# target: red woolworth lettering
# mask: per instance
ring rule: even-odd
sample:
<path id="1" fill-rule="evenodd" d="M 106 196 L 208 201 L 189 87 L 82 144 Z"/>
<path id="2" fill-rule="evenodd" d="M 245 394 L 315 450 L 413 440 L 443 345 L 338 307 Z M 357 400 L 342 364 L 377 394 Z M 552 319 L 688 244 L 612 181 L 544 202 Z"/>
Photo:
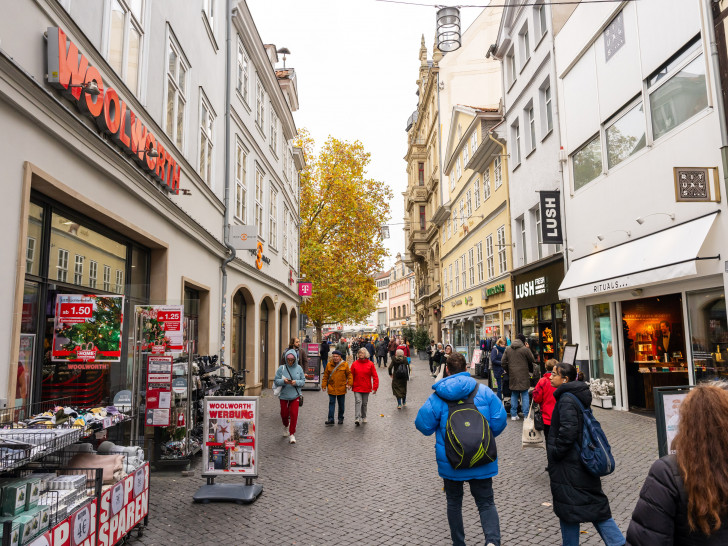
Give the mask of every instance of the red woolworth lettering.
<path id="1" fill-rule="evenodd" d="M 103 109 L 103 115 L 101 115 L 96 118 L 98 127 L 103 131 L 110 135 L 113 135 L 118 132 L 120 124 L 120 110 L 121 110 L 119 97 L 115 90 L 108 88 L 104 96 Z"/>
<path id="2" fill-rule="evenodd" d="M 154 173 L 154 176 L 162 182 L 165 182 L 165 177 L 164 168 L 166 160 L 166 152 L 164 148 L 160 142 L 157 146 L 157 150 L 159 154 L 158 158 L 156 160 L 156 165 Z"/>
<path id="3" fill-rule="evenodd" d="M 95 81 L 99 89 L 99 93 L 97 96 L 93 96 L 85 92 L 83 100 L 79 100 L 78 104 L 81 111 L 95 118 L 99 116 L 103 110 L 104 86 L 102 78 L 98 70 L 94 67 L 90 66 L 87 71 L 84 80 L 84 84 Z"/>
<path id="4" fill-rule="evenodd" d="M 131 125 L 131 145 L 132 153 L 135 154 L 135 158 L 140 164 L 144 164 L 144 148 L 147 134 L 147 130 L 139 118 L 138 119 L 132 111 L 130 123 Z"/>
<path id="5" fill-rule="evenodd" d="M 119 118 L 120 124 L 117 133 L 113 135 L 114 140 L 128 152 L 130 147 L 130 139 L 127 133 L 128 120 L 129 118 L 127 105 L 122 99 L 121 104 L 121 113 Z"/>
<path id="6" fill-rule="evenodd" d="M 69 98 L 79 99 L 81 94 L 81 88 L 79 87 L 69 89 L 68 85 L 82 85 L 88 66 L 88 61 L 84 55 L 80 54 L 77 47 L 74 43 L 67 39 L 66 34 L 60 29 L 55 28 L 49 29 L 48 40 L 52 39 L 51 29 L 57 32 L 57 44 L 58 52 L 56 82 L 53 73 L 49 79 L 49 82 L 63 91 L 65 95 Z"/>
<path id="7" fill-rule="evenodd" d="M 179 192 L 180 180 L 180 176 L 181 168 L 175 161 L 173 166 L 174 172 L 172 176 L 172 181 L 171 188 L 177 195 Z"/>
<path id="8" fill-rule="evenodd" d="M 156 142 L 156 138 L 151 132 L 147 132 L 144 147 L 145 150 L 149 150 L 153 149 Z M 150 171 L 154 171 L 156 163 L 157 158 L 150 156 L 147 152 L 146 157 L 146 166 Z M 143 154 L 145 152 L 139 152 Z"/>

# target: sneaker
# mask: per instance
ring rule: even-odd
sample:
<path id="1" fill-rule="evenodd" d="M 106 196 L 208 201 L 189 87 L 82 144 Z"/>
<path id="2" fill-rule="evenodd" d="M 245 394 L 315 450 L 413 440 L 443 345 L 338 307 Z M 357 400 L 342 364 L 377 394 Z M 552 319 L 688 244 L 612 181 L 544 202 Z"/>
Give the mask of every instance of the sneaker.
<path id="1" fill-rule="evenodd" d="M 286 438 L 290 436 L 289 429 L 289 427 L 288 426 L 284 426 L 284 428 L 283 437 Z"/>
<path id="2" fill-rule="evenodd" d="M 296 442 L 295 436 L 292 433 L 289 438 L 289 443 L 291 444 L 295 444 Z"/>
<path id="3" fill-rule="evenodd" d="M 514 421 L 518 421 L 519 419 L 519 417 L 515 416 L 516 417 L 511 417 L 511 420 Z"/>
<path id="4" fill-rule="evenodd" d="M 331 420 L 327 420 L 325 423 L 325 425 L 334 425 L 334 421 L 332 418 Z"/>
<path id="5" fill-rule="evenodd" d="M 397 409 L 400 410 L 402 409 L 402 405 L 401 404 L 397 406 Z"/>
<path id="6" fill-rule="evenodd" d="M 405 403 L 407 402 L 403 402 L 402 406 L 405 407 L 406 407 L 407 404 Z"/>
<path id="7" fill-rule="evenodd" d="M 365 423 L 367 423 L 367 419 L 366 418 L 362 418 L 362 422 Z"/>
<path id="8" fill-rule="evenodd" d="M 339 419 L 341 420 L 338 420 L 338 424 L 340 425 L 343 424 L 344 420 L 343 419 Z"/>
<path id="9" fill-rule="evenodd" d="M 355 426 L 360 426 L 360 421 L 359 419 L 355 419 Z"/>

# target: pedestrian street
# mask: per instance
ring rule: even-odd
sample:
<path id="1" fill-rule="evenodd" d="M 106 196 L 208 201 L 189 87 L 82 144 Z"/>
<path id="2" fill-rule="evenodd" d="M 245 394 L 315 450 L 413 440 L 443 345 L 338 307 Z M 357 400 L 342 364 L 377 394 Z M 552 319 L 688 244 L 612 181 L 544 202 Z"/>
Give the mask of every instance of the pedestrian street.
<path id="1" fill-rule="evenodd" d="M 386 369 L 379 368 L 380 390 L 370 397 L 368 423 L 354 427 L 354 394 L 346 394 L 346 417 L 343 425 L 325 426 L 328 404 L 326 392 L 304 391 L 305 405 L 301 408 L 295 446 L 282 437 L 278 399 L 268 390 L 263 391 L 259 424 L 261 441 L 258 483 L 263 484 L 263 493 L 254 504 L 242 506 L 228 503 L 192 504 L 192 495 L 205 481 L 200 474 L 199 457 L 194 465 L 194 476 L 184 477 L 178 472 L 153 472 L 151 478 L 150 515 L 154 522 L 136 543 L 145 545 L 232 544 L 363 545 L 450 545 L 445 497 L 435 463 L 434 436 L 424 437 L 414 427 L 416 412 L 432 391 L 427 362 L 413 359 L 414 375 L 408 386 L 407 407 L 397 411 Z M 504 546 L 557 545 L 561 543 L 558 521 L 552 510 L 544 449 L 521 449 L 521 421 L 509 421 L 506 429 L 497 439 L 500 473 L 493 481 Z M 617 464 L 616 472 L 602 480 L 617 524 L 625 533 L 642 484 L 650 466 L 657 457 L 654 419 L 621 411 L 593 409 L 609 438 Z M 467 544 L 482 544 L 482 533 L 475 504 L 466 487 L 463 508 Z M 602 543 L 592 525 L 582 524 L 582 545 L 593 545 Z M 219 478 L 219 482 L 234 482 L 236 478 Z"/>

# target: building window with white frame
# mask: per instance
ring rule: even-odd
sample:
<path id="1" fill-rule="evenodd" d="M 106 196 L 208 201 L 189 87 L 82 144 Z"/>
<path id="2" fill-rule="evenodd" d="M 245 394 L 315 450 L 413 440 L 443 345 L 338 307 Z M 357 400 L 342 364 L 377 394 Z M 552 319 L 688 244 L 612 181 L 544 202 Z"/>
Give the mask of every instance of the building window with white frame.
<path id="1" fill-rule="evenodd" d="M 507 272 L 507 256 L 505 236 L 505 227 L 503 224 L 497 231 L 498 256 L 499 262 L 499 273 L 503 273 Z"/>
<path id="2" fill-rule="evenodd" d="M 483 260 L 483 252 L 482 241 L 476 245 L 477 268 L 478 280 L 479 283 L 484 281 Z"/>
<path id="3" fill-rule="evenodd" d="M 443 283 L 444 289 L 444 293 L 445 297 L 449 297 L 448 277 L 448 273 L 447 268 L 443 268 L 443 279 L 444 285 Z"/>
<path id="4" fill-rule="evenodd" d="M 124 290 L 123 276 L 124 274 L 122 270 L 116 270 L 115 283 L 114 292 L 121 294 Z"/>
<path id="5" fill-rule="evenodd" d="M 548 32 L 546 7 L 545 2 L 542 2 L 535 7 L 536 14 L 534 19 L 538 22 L 539 27 L 538 30 L 541 38 Z"/>
<path id="6" fill-rule="evenodd" d="M 110 65 L 121 77 L 131 91 L 135 94 L 139 94 L 140 69 L 143 37 L 144 33 L 143 18 L 144 0 L 112 0 L 110 7 L 110 14 L 108 38 L 108 49 L 107 58 Z"/>
<path id="7" fill-rule="evenodd" d="M 167 134 L 181 152 L 183 149 L 185 120 L 189 66 L 180 47 L 170 36 L 167 52 L 167 62 L 166 117 L 165 129 Z"/>
<path id="8" fill-rule="evenodd" d="M 553 130 L 553 109 L 550 82 L 547 81 L 541 91 L 542 105 L 542 123 L 544 136 Z"/>
<path id="9" fill-rule="evenodd" d="M 257 77 L 256 86 L 256 124 L 261 131 L 264 131 L 264 127 L 265 91 L 261 81 L 260 82 L 260 77 Z"/>
<path id="10" fill-rule="evenodd" d="M 466 166 L 468 162 L 469 158 L 468 147 L 467 142 L 466 140 L 463 150 L 462 154 L 463 158 L 463 165 Z"/>
<path id="11" fill-rule="evenodd" d="M 474 182 L 474 186 L 473 191 L 475 202 L 475 209 L 477 210 L 479 207 L 481 203 L 480 184 L 480 177 L 476 177 Z"/>
<path id="12" fill-rule="evenodd" d="M 276 249 L 277 247 L 277 223 L 278 219 L 277 212 L 277 198 L 278 192 L 269 181 L 270 188 L 269 219 L 269 244 L 271 248 Z"/>
<path id="13" fill-rule="evenodd" d="M 104 265 L 103 270 L 103 290 L 109 292 L 110 290 L 111 268 L 110 266 L 106 265 Z"/>
<path id="14" fill-rule="evenodd" d="M 536 233 L 537 249 L 537 255 L 539 259 L 543 257 L 543 249 L 541 225 L 541 215 L 540 206 L 533 209 L 533 213 Z"/>
<path id="15" fill-rule="evenodd" d="M 512 141 L 513 143 L 514 166 L 514 170 L 521 162 L 521 141 L 520 124 L 518 120 L 511 126 Z"/>
<path id="16" fill-rule="evenodd" d="M 469 219 L 472 215 L 472 192 L 469 188 L 466 193 L 466 215 Z"/>
<path id="17" fill-rule="evenodd" d="M 605 129 L 608 168 L 612 168 L 643 148 L 646 144 L 645 123 L 645 116 L 641 99 L 638 103 L 630 105 L 615 116 L 613 121 L 608 122 Z"/>
<path id="18" fill-rule="evenodd" d="M 263 210 L 264 194 L 264 174 L 256 168 L 255 193 L 255 224 L 257 228 L 258 237 L 264 238 Z"/>
<path id="19" fill-rule="evenodd" d="M 63 282 L 67 282 L 68 274 L 68 268 L 69 254 L 68 250 L 63 249 L 59 249 L 58 252 L 57 269 L 56 280 Z"/>
<path id="20" fill-rule="evenodd" d="M 501 187 L 503 181 L 502 174 L 502 164 L 501 155 L 497 155 L 493 163 L 494 168 L 494 172 L 495 188 L 496 190 Z"/>
<path id="21" fill-rule="evenodd" d="M 522 66 L 526 64 L 530 58 L 531 54 L 530 41 L 528 26 L 526 23 L 522 29 L 520 33 L 520 43 L 522 55 L 521 62 L 522 60 Z"/>
<path id="22" fill-rule="evenodd" d="M 214 22 L 216 14 L 215 9 L 215 0 L 203 0 L 203 12 L 209 25 L 214 34 Z"/>
<path id="23" fill-rule="evenodd" d="M 483 174 L 483 200 L 486 201 L 488 200 L 491 194 L 490 179 L 490 164 L 485 170 Z"/>
<path id="24" fill-rule="evenodd" d="M 89 265 L 89 287 L 94 289 L 97 288 L 98 264 L 96 261 L 90 260 Z"/>
<path id="25" fill-rule="evenodd" d="M 453 266 L 451 263 L 449 266 L 450 286 L 450 294 L 452 295 L 456 294 L 455 293 L 453 289 Z"/>
<path id="26" fill-rule="evenodd" d="M 476 128 L 471 135 L 471 154 L 475 154 L 476 151 L 478 146 L 477 134 L 477 130 Z"/>
<path id="27" fill-rule="evenodd" d="M 74 262 L 74 284 L 79 285 L 83 285 L 83 279 L 84 263 L 85 259 L 84 256 L 76 254 Z"/>
<path id="28" fill-rule="evenodd" d="M 475 285 L 475 262 L 474 258 L 475 250 L 475 246 L 468 250 L 469 268 L 469 281 L 471 287 Z"/>
<path id="29" fill-rule="evenodd" d="M 526 265 L 527 261 L 527 252 L 526 225 L 525 216 L 518 221 L 521 235 L 520 254 L 521 263 Z"/>
<path id="30" fill-rule="evenodd" d="M 533 151 L 536 147 L 536 130 L 534 109 L 532 103 L 527 109 L 526 115 L 527 117 L 529 129 L 529 152 Z"/>
<path id="31" fill-rule="evenodd" d="M 27 237 L 26 258 L 26 272 L 30 273 L 34 273 L 34 265 L 36 250 L 36 239 L 32 237 Z"/>
<path id="32" fill-rule="evenodd" d="M 247 217 L 247 167 L 248 153 L 239 140 L 236 140 L 235 170 L 235 217 L 246 225 Z"/>
<path id="33" fill-rule="evenodd" d="M 202 179 L 210 186 L 212 185 L 213 157 L 213 139 L 214 133 L 213 128 L 215 115 L 204 94 L 201 89 L 200 106 L 200 127 L 199 150 L 199 173 Z"/>
<path id="34" fill-rule="evenodd" d="M 465 290 L 467 285 L 466 284 L 467 277 L 466 262 L 465 254 L 463 254 L 460 259 L 461 266 L 462 288 L 464 292 Z"/>
<path id="35" fill-rule="evenodd" d="M 460 292 L 460 260 L 456 259 L 454 264 L 455 266 L 455 289 L 454 294 Z"/>
<path id="36" fill-rule="evenodd" d="M 457 182 L 460 178 L 462 174 L 461 158 L 459 155 L 456 160 L 455 169 L 455 174 L 456 174 L 455 178 L 455 182 Z"/>
<path id="37" fill-rule="evenodd" d="M 247 105 L 249 102 L 249 91 L 250 69 L 250 59 L 240 39 L 238 43 L 237 62 L 237 77 L 236 88 Z"/>
<path id="38" fill-rule="evenodd" d="M 493 236 L 491 234 L 486 237 L 486 259 L 488 278 L 489 280 L 495 276 L 494 257 Z"/>
<path id="39" fill-rule="evenodd" d="M 288 248 L 289 240 L 288 236 L 289 222 L 289 211 L 286 205 L 284 204 L 283 224 L 282 237 L 282 257 L 284 261 L 288 261 Z"/>
<path id="40" fill-rule="evenodd" d="M 602 155 L 600 134 L 597 134 L 572 154 L 573 182 L 575 191 L 581 188 L 602 174 Z"/>
<path id="41" fill-rule="evenodd" d="M 270 104 L 270 147 L 274 155 L 278 156 L 278 119 L 277 115 L 274 110 L 271 102 Z"/>
<path id="42" fill-rule="evenodd" d="M 507 53 L 506 58 L 507 82 L 509 87 L 516 81 L 517 77 L 517 71 L 515 57 L 515 53 L 512 47 L 511 50 Z"/>
<path id="43" fill-rule="evenodd" d="M 464 226 L 465 224 L 465 218 L 466 220 L 465 211 L 465 206 L 464 199 L 460 199 L 459 204 L 459 220 Z"/>

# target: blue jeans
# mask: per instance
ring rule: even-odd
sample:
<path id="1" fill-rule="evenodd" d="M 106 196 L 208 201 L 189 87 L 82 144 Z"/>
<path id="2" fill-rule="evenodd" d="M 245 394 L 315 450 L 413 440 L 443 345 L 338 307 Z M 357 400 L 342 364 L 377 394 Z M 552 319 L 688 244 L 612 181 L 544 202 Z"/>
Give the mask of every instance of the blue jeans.
<path id="1" fill-rule="evenodd" d="M 345 394 L 339 395 L 335 395 L 329 394 L 329 403 L 328 420 L 333 422 L 334 418 L 334 412 L 336 403 L 338 400 L 338 420 L 343 422 L 344 416 L 345 398 Z"/>
<path id="2" fill-rule="evenodd" d="M 491 478 L 485 479 L 469 479 L 470 491 L 476 503 L 479 513 L 486 544 L 492 543 L 496 546 L 500 546 L 501 535 L 498 515 L 495 505 Z M 463 487 L 463 481 L 444 479 L 444 486 L 447 502 L 447 514 L 453 546 L 465 546 L 465 537 L 462 513 Z"/>
<path id="3" fill-rule="evenodd" d="M 592 522 L 604 542 L 608 546 L 623 546 L 625 543 L 625 538 L 612 517 L 608 519 L 600 522 Z M 562 542 L 563 546 L 578 546 L 580 538 L 580 523 L 567 523 L 560 520 L 560 524 L 562 536 Z"/>
<path id="4" fill-rule="evenodd" d="M 398 405 L 402 405 L 406 403 L 406 397 L 401 398 L 397 397 L 397 401 Z"/>
<path id="5" fill-rule="evenodd" d="M 495 376 L 497 387 L 497 396 L 499 400 L 503 400 L 502 391 L 502 382 L 503 368 L 499 367 L 493 367 L 493 375 Z"/>
<path id="6" fill-rule="evenodd" d="M 524 416 L 528 414 L 529 410 L 529 394 L 528 390 L 522 391 L 513 391 L 512 389 L 511 394 L 511 410 L 510 408 L 511 417 L 517 417 L 517 413 L 519 394 L 520 394 L 522 408 L 522 412 Z"/>

